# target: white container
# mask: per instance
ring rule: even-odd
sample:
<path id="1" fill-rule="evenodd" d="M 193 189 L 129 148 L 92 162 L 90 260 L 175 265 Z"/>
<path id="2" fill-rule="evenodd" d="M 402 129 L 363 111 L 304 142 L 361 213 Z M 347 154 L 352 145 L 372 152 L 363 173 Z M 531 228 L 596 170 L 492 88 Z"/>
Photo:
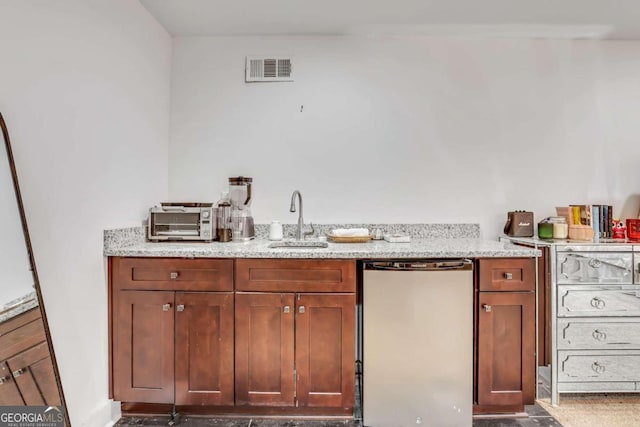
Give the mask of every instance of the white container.
<path id="1" fill-rule="evenodd" d="M 275 220 L 270 224 L 269 231 L 269 240 L 277 241 L 283 239 L 283 228 L 282 223 L 281 225 L 279 221 Z"/>

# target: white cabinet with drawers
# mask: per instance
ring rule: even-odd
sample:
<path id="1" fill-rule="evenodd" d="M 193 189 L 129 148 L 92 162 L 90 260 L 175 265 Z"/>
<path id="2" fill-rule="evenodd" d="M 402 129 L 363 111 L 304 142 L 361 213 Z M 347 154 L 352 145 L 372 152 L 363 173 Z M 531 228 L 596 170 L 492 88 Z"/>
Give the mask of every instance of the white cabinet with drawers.
<path id="1" fill-rule="evenodd" d="M 557 245 L 551 252 L 555 266 L 552 277 L 555 300 L 552 310 L 552 327 L 556 330 L 552 345 L 552 404 L 558 404 L 558 393 L 601 392 L 640 392 L 640 246 L 628 244 L 596 244 L 592 245 Z"/>

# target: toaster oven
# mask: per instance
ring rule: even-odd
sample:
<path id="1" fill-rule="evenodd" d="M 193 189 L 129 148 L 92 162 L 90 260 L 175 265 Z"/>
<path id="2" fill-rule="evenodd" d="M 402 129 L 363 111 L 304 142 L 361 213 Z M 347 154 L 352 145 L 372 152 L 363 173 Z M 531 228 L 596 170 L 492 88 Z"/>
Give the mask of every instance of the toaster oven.
<path id="1" fill-rule="evenodd" d="M 168 240 L 183 241 L 212 241 L 216 227 L 216 219 L 213 210 L 212 203 L 162 203 L 161 205 L 150 208 L 148 220 L 148 239 L 152 241 L 164 241 Z"/>

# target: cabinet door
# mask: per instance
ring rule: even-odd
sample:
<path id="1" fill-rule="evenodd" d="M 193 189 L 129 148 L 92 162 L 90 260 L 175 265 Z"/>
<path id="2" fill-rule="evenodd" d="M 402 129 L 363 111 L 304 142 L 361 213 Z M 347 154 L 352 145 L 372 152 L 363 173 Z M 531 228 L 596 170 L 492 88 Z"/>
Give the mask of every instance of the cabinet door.
<path id="1" fill-rule="evenodd" d="M 114 313 L 113 326 L 114 340 L 113 345 L 114 399 L 127 402 L 174 403 L 174 292 L 154 291 L 119 291 L 114 294 L 115 304 L 118 310 Z"/>
<path id="2" fill-rule="evenodd" d="M 175 325 L 175 404 L 180 405 L 234 405 L 234 370 L 233 293 L 213 293 L 209 292 L 193 293 L 177 292 L 175 302 L 176 306 Z"/>
<path id="3" fill-rule="evenodd" d="M 296 349 L 297 395 L 299 406 L 318 407 L 333 407 L 352 408 L 354 404 L 355 294 L 298 294 L 296 305 Z"/>
<path id="4" fill-rule="evenodd" d="M 235 341 L 236 405 L 285 406 L 294 406 L 294 294 L 288 293 L 278 294 L 256 293 L 236 293 L 235 300 Z"/>
<path id="5" fill-rule="evenodd" d="M 21 406 L 26 405 L 13 378 L 12 373 L 5 361 L 0 364 L 0 406 Z"/>
<path id="6" fill-rule="evenodd" d="M 521 405 L 533 403 L 535 390 L 535 293 L 505 292 L 479 292 L 478 334 L 478 405 Z"/>
<path id="7" fill-rule="evenodd" d="M 7 360 L 7 364 L 12 373 L 14 380 L 18 387 L 26 405 L 60 405 L 60 400 L 58 392 L 48 346 L 47 342 L 43 342 L 18 354 Z"/>

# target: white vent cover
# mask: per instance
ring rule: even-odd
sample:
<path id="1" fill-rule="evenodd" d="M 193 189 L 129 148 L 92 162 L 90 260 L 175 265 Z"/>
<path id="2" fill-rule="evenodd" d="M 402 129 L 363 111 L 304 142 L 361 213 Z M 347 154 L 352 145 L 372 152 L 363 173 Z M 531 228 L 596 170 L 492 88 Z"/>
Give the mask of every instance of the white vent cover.
<path id="1" fill-rule="evenodd" d="M 246 57 L 245 82 L 263 82 L 286 81 L 293 81 L 292 74 L 291 58 L 261 57 Z"/>

